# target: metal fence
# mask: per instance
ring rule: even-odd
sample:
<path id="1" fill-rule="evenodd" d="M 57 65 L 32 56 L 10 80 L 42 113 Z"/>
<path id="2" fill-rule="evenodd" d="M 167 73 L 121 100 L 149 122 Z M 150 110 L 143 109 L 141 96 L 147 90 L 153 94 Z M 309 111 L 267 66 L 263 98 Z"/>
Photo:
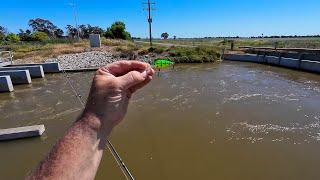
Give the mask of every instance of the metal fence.
<path id="1" fill-rule="evenodd" d="M 1 51 L 0 49 L 0 66 L 5 65 L 13 64 L 13 52 L 11 51 Z"/>

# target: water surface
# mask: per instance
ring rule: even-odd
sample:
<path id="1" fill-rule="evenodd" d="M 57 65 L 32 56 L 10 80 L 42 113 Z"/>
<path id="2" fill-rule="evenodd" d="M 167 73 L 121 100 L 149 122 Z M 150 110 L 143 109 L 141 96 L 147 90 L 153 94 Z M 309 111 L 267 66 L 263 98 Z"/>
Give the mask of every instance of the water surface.
<path id="1" fill-rule="evenodd" d="M 145 180 L 182 179 L 244 179 L 319 179 L 318 166 L 320 159 L 320 75 L 249 63 L 225 62 L 221 64 L 179 65 L 173 70 L 169 70 L 161 73 L 161 77 L 156 77 L 153 82 L 134 96 L 127 115 L 123 123 L 113 131 L 111 139 L 121 156 L 137 179 Z M 40 138 L 35 138 L 6 142 L 0 142 L 0 169 L 1 179 L 20 179 L 39 162 L 54 144 L 64 133 L 81 112 L 81 107 L 61 74 L 46 75 L 46 79 L 37 79 L 30 85 L 15 86 L 15 92 L 8 94 L 0 94 L 0 128 L 7 128 L 27 125 L 46 124 L 46 133 Z M 96 179 L 125 179 L 107 149 L 106 150 Z M 85 96 L 88 92 L 93 73 L 75 73 L 70 75 L 77 89 Z"/>

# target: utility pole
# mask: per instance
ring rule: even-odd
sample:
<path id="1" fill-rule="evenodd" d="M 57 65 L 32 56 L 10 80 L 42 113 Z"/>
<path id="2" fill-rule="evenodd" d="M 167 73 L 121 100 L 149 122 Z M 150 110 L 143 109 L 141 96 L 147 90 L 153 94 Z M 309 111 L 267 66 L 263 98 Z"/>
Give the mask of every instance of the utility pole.
<path id="1" fill-rule="evenodd" d="M 75 23 L 75 24 L 77 31 L 77 38 L 79 42 L 80 39 L 80 33 L 78 23 L 77 17 L 76 4 L 75 5 L 74 0 L 72 1 L 74 2 L 68 4 L 73 8 L 74 17 Z"/>
<path id="2" fill-rule="evenodd" d="M 156 4 L 154 3 L 149 0 L 147 1 L 149 2 L 143 4 L 147 4 L 148 8 L 144 10 L 148 10 L 148 15 L 149 31 L 149 37 L 150 47 L 152 47 L 152 20 L 153 22 L 152 18 L 151 11 L 155 9 L 152 8 L 152 5 Z"/>

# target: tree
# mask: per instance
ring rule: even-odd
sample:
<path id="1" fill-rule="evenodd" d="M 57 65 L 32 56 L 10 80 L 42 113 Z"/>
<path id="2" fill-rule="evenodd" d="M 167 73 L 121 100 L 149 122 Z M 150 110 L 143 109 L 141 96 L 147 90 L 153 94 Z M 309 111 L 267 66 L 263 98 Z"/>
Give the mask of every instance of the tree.
<path id="1" fill-rule="evenodd" d="M 12 42 L 20 42 L 20 37 L 17 35 L 13 33 L 9 33 L 6 37 L 6 40 Z"/>
<path id="2" fill-rule="evenodd" d="M 176 37 L 174 34 L 173 39 L 176 40 L 177 36 Z"/>
<path id="3" fill-rule="evenodd" d="M 44 41 L 49 39 L 48 35 L 46 33 L 37 31 L 35 32 L 33 32 L 32 35 L 31 34 L 33 40 L 36 41 Z"/>
<path id="4" fill-rule="evenodd" d="M 35 18 L 37 19 L 33 19 L 29 20 L 29 23 L 28 23 L 30 27 L 31 27 L 33 31 L 43 32 L 47 34 L 47 35 L 52 37 L 56 34 L 54 32 L 58 29 L 57 26 L 54 25 L 51 21 L 39 18 Z"/>
<path id="5" fill-rule="evenodd" d="M 1 26 L 0 27 L 0 39 L 2 42 L 5 38 L 7 33 L 7 29 L 5 27 Z"/>
<path id="6" fill-rule="evenodd" d="M 20 29 L 18 35 L 19 36 L 21 41 L 32 41 L 33 40 L 31 35 L 31 31 L 29 30 L 23 31 L 25 30 Z"/>
<path id="7" fill-rule="evenodd" d="M 61 38 L 63 36 L 64 32 L 62 29 L 58 28 L 54 31 L 54 36 L 58 38 Z"/>
<path id="8" fill-rule="evenodd" d="M 166 31 L 165 33 L 163 33 L 161 34 L 161 38 L 166 39 L 168 39 L 169 35 Z"/>
<path id="9" fill-rule="evenodd" d="M 78 32 L 77 28 L 75 28 L 71 25 L 67 25 L 66 27 L 68 36 L 71 38 L 75 38 L 76 37 Z"/>
<path id="10" fill-rule="evenodd" d="M 85 25 L 81 25 L 79 26 L 80 34 L 81 38 L 89 38 L 89 35 L 92 34 L 98 34 L 103 35 L 104 31 L 103 29 L 98 26 L 92 26 L 89 24 Z"/>
<path id="11" fill-rule="evenodd" d="M 107 28 L 107 32 L 106 30 L 105 35 L 106 38 L 117 39 L 131 40 L 131 36 L 129 32 L 126 31 L 126 27 L 124 23 L 119 21 L 115 22 L 110 26 L 112 27 Z"/>

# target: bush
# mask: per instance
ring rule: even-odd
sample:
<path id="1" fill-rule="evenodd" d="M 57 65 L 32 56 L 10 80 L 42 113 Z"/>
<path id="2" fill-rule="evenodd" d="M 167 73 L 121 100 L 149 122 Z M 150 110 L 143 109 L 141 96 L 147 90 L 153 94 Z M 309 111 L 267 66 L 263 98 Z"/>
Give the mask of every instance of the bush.
<path id="1" fill-rule="evenodd" d="M 5 34 L 0 33 L 0 41 L 3 41 L 5 38 Z"/>
<path id="2" fill-rule="evenodd" d="M 107 28 L 107 31 L 106 31 L 104 36 L 107 38 L 116 39 L 130 40 L 132 39 L 130 33 L 126 31 L 126 27 L 124 23 L 119 21 L 114 23 L 110 26 L 112 27 Z"/>
<path id="3" fill-rule="evenodd" d="M 33 32 L 31 36 L 32 36 L 32 40 L 35 41 L 45 41 L 49 39 L 48 35 L 46 33 L 37 31 L 35 32 Z"/>
<path id="4" fill-rule="evenodd" d="M 198 63 L 209 62 L 213 62 L 218 59 L 220 55 L 218 50 L 213 48 L 213 47 L 200 46 L 200 47 L 193 48 L 183 47 L 171 47 L 168 51 L 169 56 L 173 58 L 175 62 L 180 63 Z"/>
<path id="5" fill-rule="evenodd" d="M 6 40 L 12 42 L 20 42 L 20 37 L 17 35 L 13 33 L 9 33 L 6 37 Z"/>

